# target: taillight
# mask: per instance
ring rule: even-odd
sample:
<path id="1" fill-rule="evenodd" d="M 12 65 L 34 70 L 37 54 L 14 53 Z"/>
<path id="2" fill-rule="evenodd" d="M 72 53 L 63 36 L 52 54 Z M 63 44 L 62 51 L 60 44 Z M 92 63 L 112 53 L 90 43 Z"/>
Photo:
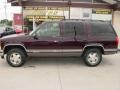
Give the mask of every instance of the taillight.
<path id="1" fill-rule="evenodd" d="M 116 43 L 117 47 L 119 43 L 119 38 L 117 36 L 116 38 Z"/>

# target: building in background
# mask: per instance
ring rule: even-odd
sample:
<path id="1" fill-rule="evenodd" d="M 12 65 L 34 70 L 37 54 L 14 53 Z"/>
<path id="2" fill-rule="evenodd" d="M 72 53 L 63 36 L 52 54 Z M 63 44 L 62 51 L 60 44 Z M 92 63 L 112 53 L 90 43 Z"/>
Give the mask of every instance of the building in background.
<path id="1" fill-rule="evenodd" d="M 8 0 L 9 3 L 10 1 L 13 6 L 22 6 L 22 12 L 24 23 L 25 24 L 23 24 L 25 28 L 24 29 L 32 30 L 33 28 L 33 22 L 37 23 L 35 24 L 37 25 L 45 21 L 52 20 L 56 20 L 73 19 L 83 19 L 96 20 L 100 20 L 109 21 L 116 25 L 117 30 L 120 29 L 120 25 L 117 25 L 116 22 L 119 22 L 119 11 L 116 10 L 120 10 L 120 4 L 118 0 Z"/>

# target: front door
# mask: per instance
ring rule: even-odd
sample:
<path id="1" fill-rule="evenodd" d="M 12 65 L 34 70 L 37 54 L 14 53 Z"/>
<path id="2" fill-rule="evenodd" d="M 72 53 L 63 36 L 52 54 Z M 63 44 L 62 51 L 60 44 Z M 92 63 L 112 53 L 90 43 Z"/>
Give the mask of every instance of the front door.
<path id="1" fill-rule="evenodd" d="M 57 55 L 55 56 L 60 55 L 62 47 L 61 49 L 61 43 L 62 37 L 60 35 L 60 27 L 59 23 L 55 22 L 48 22 L 46 23 L 45 23 L 34 32 L 32 42 L 30 46 L 30 50 L 31 48 L 30 52 L 37 53 L 42 56 L 48 56 L 55 55 L 55 54 Z"/>

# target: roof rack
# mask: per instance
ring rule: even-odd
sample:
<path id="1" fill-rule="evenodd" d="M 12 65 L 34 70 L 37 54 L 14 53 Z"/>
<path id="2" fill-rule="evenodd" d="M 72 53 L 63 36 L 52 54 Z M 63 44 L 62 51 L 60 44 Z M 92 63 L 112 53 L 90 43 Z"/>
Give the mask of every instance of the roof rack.
<path id="1" fill-rule="evenodd" d="M 106 22 L 112 22 L 110 21 L 101 20 L 97 20 L 85 19 L 65 19 L 60 21 L 93 21 Z"/>

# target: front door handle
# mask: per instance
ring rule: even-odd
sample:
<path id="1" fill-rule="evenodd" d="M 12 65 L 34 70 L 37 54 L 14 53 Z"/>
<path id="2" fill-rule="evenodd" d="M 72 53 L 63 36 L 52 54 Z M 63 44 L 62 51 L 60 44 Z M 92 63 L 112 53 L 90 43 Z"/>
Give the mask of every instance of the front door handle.
<path id="1" fill-rule="evenodd" d="M 55 40 L 54 43 L 57 43 L 59 41 Z"/>

